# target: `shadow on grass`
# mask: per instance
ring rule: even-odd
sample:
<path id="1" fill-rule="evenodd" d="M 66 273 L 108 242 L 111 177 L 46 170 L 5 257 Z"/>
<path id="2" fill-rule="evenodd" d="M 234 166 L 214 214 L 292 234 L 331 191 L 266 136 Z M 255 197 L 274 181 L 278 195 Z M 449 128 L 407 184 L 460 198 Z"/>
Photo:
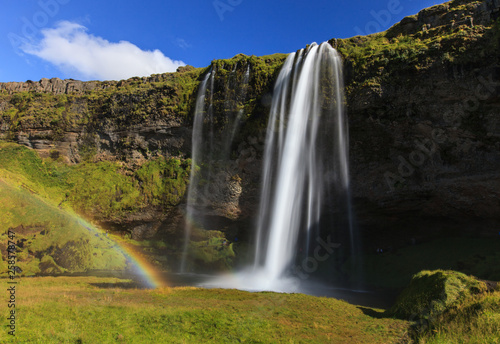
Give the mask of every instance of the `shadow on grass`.
<path id="1" fill-rule="evenodd" d="M 118 282 L 116 283 L 91 283 L 89 284 L 93 286 L 102 289 L 145 289 L 143 285 L 139 283 L 135 282 Z"/>
<path id="2" fill-rule="evenodd" d="M 387 318 L 389 317 L 387 313 L 387 311 L 378 311 L 371 308 L 364 307 L 358 306 L 357 308 L 361 310 L 364 314 L 373 318 L 381 319 L 383 318 Z"/>

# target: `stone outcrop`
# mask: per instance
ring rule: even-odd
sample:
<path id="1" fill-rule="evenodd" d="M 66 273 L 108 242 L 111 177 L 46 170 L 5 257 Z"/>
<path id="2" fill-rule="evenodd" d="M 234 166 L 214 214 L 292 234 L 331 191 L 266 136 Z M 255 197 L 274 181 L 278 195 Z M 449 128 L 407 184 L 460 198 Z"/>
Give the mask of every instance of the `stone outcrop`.
<path id="1" fill-rule="evenodd" d="M 88 81 L 84 82 L 79 80 L 69 79 L 62 80 L 58 78 L 43 78 L 39 81 L 33 81 L 29 80 L 25 82 L 14 82 L 0 83 L 0 91 L 5 91 L 9 94 L 20 92 L 32 92 L 49 93 L 57 95 L 64 94 L 81 94 L 90 91 L 95 91 L 104 90 L 111 87 L 115 87 L 127 81 Z M 144 83 L 152 83 L 162 81 L 166 74 L 159 74 L 146 77 L 136 77 L 129 80 L 138 81 Z M 192 70 L 193 66 L 184 66 L 178 68 L 179 73 Z"/>
<path id="2" fill-rule="evenodd" d="M 98 82 L 94 81 L 90 82 L 84 82 L 70 79 L 68 80 L 62 80 L 57 78 L 48 79 L 44 78 L 37 82 L 30 81 L 22 82 L 16 82 L 0 83 L 0 90 L 4 90 L 11 94 L 17 92 L 21 92 L 25 91 L 30 92 L 41 92 L 57 94 L 84 93 L 82 92 L 98 89 L 99 87 L 106 88 L 105 83 Z"/>

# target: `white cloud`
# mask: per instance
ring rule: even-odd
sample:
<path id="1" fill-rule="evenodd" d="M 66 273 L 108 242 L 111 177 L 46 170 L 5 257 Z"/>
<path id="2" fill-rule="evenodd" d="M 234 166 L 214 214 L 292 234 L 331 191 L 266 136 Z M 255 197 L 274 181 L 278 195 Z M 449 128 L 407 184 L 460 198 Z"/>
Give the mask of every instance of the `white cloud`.
<path id="1" fill-rule="evenodd" d="M 55 28 L 42 30 L 43 38 L 37 45 L 28 44 L 21 47 L 24 52 L 34 55 L 55 65 L 65 71 L 76 71 L 85 79 L 118 80 L 136 76 L 146 76 L 159 73 L 172 72 L 186 63 L 179 61 L 174 61 L 166 56 L 159 50 L 145 51 L 130 42 L 124 41 L 114 43 L 87 33 L 87 28 L 79 24 L 67 21 L 63 21 L 57 24 Z"/>

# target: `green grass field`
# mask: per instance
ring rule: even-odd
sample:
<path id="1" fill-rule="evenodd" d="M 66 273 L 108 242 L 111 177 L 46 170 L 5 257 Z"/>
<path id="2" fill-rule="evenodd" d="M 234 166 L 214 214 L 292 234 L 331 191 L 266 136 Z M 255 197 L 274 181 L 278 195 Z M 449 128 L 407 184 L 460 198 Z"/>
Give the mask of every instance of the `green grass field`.
<path id="1" fill-rule="evenodd" d="M 253 293 L 238 290 L 206 289 L 187 287 L 149 289 L 136 289 L 134 281 L 114 278 L 90 277 L 25 277 L 19 279 L 16 288 L 16 336 L 8 335 L 8 308 L 2 305 L 0 343 L 202 343 L 417 343 L 421 344 L 462 343 L 491 344 L 500 343 L 500 291 L 476 294 L 432 317 L 428 317 L 425 312 L 411 319 L 397 319 L 387 311 L 353 305 L 341 300 L 297 294 L 284 294 L 267 292 Z M 5 302 L 8 298 L 7 288 L 3 288 Z M 1 283 L 6 287 L 8 282 L 5 278 Z"/>
<path id="2" fill-rule="evenodd" d="M 2 329 L 0 336 L 0 343 L 204 343 L 386 343 L 396 343 L 405 336 L 408 326 L 406 321 L 379 317 L 381 310 L 368 310 L 336 299 L 314 297 L 301 294 L 253 293 L 235 290 L 184 288 L 165 288 L 153 290 L 127 289 L 130 281 L 113 278 L 81 277 L 36 277 L 20 279 L 16 293 L 16 337 L 8 336 L 7 321 L 8 313 L 7 307 L 1 307 Z"/>

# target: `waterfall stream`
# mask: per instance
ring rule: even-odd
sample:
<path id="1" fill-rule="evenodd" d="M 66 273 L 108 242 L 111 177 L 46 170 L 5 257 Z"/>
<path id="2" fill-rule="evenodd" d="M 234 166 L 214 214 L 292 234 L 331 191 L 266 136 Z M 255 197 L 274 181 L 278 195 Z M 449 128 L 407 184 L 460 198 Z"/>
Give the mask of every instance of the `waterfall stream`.
<path id="1" fill-rule="evenodd" d="M 214 97 L 217 72 L 217 67 L 213 65 L 200 84 L 196 100 L 193 124 L 191 166 L 191 172 L 187 197 L 185 235 L 180 268 L 181 273 L 189 270 L 187 265 L 189 252 L 189 245 L 193 232 L 193 228 L 204 229 L 207 215 L 220 215 L 214 205 L 221 199 L 230 195 L 231 191 L 221 189 L 221 180 L 227 179 L 236 169 L 230 155 L 233 141 L 243 121 L 243 108 L 241 104 L 245 101 L 248 89 L 248 84 L 250 77 L 250 64 L 246 65 L 245 71 L 242 75 L 238 75 L 237 70 L 238 64 L 236 63 L 227 77 L 226 83 L 223 87 L 223 98 L 222 114 L 214 111 Z"/>
<path id="2" fill-rule="evenodd" d="M 308 48 L 289 55 L 276 82 L 267 131 L 264 160 L 263 177 L 254 264 L 254 270 L 262 269 L 267 280 L 277 280 L 283 277 L 295 258 L 297 245 L 299 240 L 304 242 L 305 257 L 309 256 L 312 241 L 319 235 L 318 228 L 328 189 L 347 195 L 349 186 L 347 148 L 347 131 L 343 106 L 343 86 L 341 68 L 341 58 L 329 44 L 318 45 L 313 44 Z"/>
<path id="3" fill-rule="evenodd" d="M 181 260 L 180 272 L 185 272 L 189 245 L 193 222 L 195 218 L 195 211 L 194 207 L 196 203 L 195 199 L 197 190 L 194 186 L 199 184 L 198 177 L 196 169 L 199 163 L 201 151 L 201 146 L 203 143 L 202 131 L 204 119 L 205 93 L 206 95 L 208 80 L 211 78 L 213 71 L 210 71 L 205 77 L 200 85 L 197 97 L 193 126 L 192 147 L 191 160 L 192 158 L 191 169 L 187 198 L 188 200 L 186 210 L 186 219 L 184 245 Z"/>
<path id="4" fill-rule="evenodd" d="M 255 244 L 253 264 L 234 275 L 220 277 L 203 285 L 254 290 L 293 291 L 297 289 L 298 276 L 303 279 L 316 271 L 321 261 L 337 259 L 335 249 L 342 246 L 343 251 L 352 253 L 354 237 L 349 193 L 348 132 L 344 106 L 342 71 L 342 59 L 329 43 L 313 44 L 288 56 L 275 83 L 268 122 L 264 152 L 260 201 L 255 233 Z M 213 94 L 213 75 L 216 71 L 212 70 L 201 83 L 197 101 L 193 133 L 193 170 L 200 162 L 200 147 L 214 144 L 205 140 L 202 127 L 207 125 L 206 117 L 211 115 L 210 102 L 206 102 L 206 94 Z M 230 145 L 237 131 L 242 113 L 240 109 L 228 127 L 227 141 L 224 146 Z M 196 180 L 191 180 L 188 198 L 194 201 L 196 192 Z M 194 204 L 200 201 L 188 203 L 188 218 L 194 218 Z M 247 87 L 250 70 L 248 66 L 242 89 Z M 186 230 L 186 243 L 189 238 L 189 230 Z"/>

